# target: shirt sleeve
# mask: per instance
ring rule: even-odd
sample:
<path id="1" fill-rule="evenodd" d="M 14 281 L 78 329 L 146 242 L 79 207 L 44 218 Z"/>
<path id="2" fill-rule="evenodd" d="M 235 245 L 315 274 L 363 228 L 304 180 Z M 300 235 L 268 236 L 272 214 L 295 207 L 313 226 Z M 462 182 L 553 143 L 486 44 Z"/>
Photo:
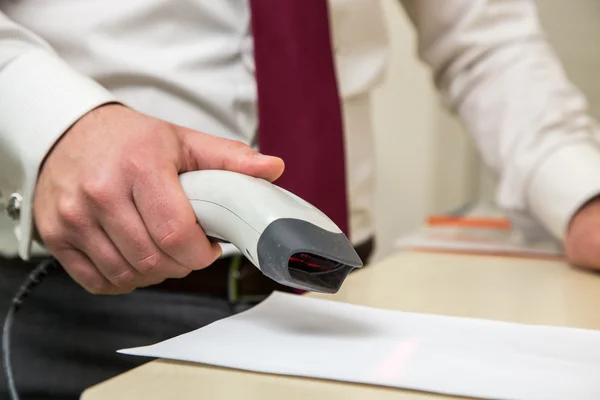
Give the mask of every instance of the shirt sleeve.
<path id="1" fill-rule="evenodd" d="M 33 230 L 32 200 L 40 165 L 50 149 L 65 131 L 83 115 L 100 105 L 115 101 L 112 94 L 96 82 L 82 75 L 65 63 L 50 46 L 34 33 L 16 24 L 0 12 L 0 198 L 7 199 L 15 195 L 20 201 L 19 217 L 15 219 L 15 233 L 19 242 L 19 256 L 24 259 L 29 259 Z"/>
<path id="2" fill-rule="evenodd" d="M 459 116 L 466 128 L 472 135 L 486 164 L 496 172 L 499 178 L 497 202 L 520 226 L 532 226 L 532 221 L 559 240 L 563 240 L 573 214 L 588 200 L 600 193 L 600 152 L 597 141 L 599 128 L 588 113 L 586 98 L 569 80 L 542 30 L 534 1 L 530 0 L 400 0 L 417 32 L 419 57 L 431 68 L 435 83 L 447 107 Z"/>

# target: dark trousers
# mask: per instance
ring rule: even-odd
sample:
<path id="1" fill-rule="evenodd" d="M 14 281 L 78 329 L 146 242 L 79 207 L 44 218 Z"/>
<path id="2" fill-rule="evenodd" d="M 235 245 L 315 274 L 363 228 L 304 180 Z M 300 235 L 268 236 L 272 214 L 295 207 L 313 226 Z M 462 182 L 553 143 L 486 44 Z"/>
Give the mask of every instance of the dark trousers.
<path id="1" fill-rule="evenodd" d="M 117 349 L 151 344 L 201 327 L 214 321 L 231 315 L 233 311 L 226 299 L 213 297 L 151 290 L 138 290 L 124 296 L 95 296 L 88 293 L 72 281 L 65 273 L 54 271 L 26 300 L 16 315 L 12 331 L 12 364 L 17 388 L 22 399 L 78 399 L 84 389 L 139 365 L 149 360 L 115 353 Z M 21 264 L 0 259 L 0 314 L 4 320 L 11 298 L 30 270 Z M 4 378 L 0 382 L 1 399 L 9 399 Z"/>

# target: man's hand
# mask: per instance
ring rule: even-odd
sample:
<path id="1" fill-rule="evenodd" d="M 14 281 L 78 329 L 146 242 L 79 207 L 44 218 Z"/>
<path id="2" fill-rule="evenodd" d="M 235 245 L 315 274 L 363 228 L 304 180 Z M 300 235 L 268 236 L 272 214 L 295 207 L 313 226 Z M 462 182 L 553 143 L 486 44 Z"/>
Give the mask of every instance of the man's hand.
<path id="1" fill-rule="evenodd" d="M 565 251 L 568 258 L 572 263 L 578 266 L 593 269 L 600 269 L 600 199 L 597 198 L 591 201 L 581 208 L 572 219 L 570 226 L 565 239 Z"/>
<path id="2" fill-rule="evenodd" d="M 38 232 L 46 247 L 63 266 L 72 278 L 92 294 L 117 294 L 158 283 L 168 278 L 179 278 L 209 265 L 220 256 L 220 247 L 207 239 L 197 222 L 190 204 L 179 183 L 179 173 L 204 169 L 225 169 L 275 181 L 285 168 L 281 159 L 262 155 L 240 142 L 218 138 L 168 123 L 139 113 L 120 105 L 106 105 L 90 112 L 81 119 L 65 134 L 46 158 L 36 187 L 34 201 L 34 218 Z"/>

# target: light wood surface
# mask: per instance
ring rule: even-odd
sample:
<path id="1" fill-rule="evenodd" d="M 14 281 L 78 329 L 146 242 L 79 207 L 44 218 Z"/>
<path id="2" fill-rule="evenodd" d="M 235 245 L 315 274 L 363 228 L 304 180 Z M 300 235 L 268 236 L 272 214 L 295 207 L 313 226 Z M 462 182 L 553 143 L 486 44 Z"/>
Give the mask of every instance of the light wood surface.
<path id="1" fill-rule="evenodd" d="M 350 303 L 404 311 L 525 323 L 600 329 L 600 274 L 580 270 L 557 261 L 434 253 L 401 252 L 353 274 L 337 295 L 314 295 Z M 220 399 L 303 400 L 368 399 L 378 400 L 399 399 L 449 399 L 454 397 L 345 383 L 261 374 L 157 359 L 87 390 L 83 395 L 83 400 L 158 399 Z"/>

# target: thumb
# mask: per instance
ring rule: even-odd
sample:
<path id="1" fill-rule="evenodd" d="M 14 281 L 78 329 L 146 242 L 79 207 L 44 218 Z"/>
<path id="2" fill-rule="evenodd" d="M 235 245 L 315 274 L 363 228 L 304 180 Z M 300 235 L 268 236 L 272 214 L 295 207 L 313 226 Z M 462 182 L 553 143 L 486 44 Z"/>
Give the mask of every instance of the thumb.
<path id="1" fill-rule="evenodd" d="M 249 146 L 240 141 L 221 138 L 195 131 L 185 129 L 183 137 L 186 170 L 186 171 L 209 169 L 227 170 L 272 181 L 276 180 L 283 173 L 284 163 L 281 158 L 264 155 L 256 151 Z"/>

